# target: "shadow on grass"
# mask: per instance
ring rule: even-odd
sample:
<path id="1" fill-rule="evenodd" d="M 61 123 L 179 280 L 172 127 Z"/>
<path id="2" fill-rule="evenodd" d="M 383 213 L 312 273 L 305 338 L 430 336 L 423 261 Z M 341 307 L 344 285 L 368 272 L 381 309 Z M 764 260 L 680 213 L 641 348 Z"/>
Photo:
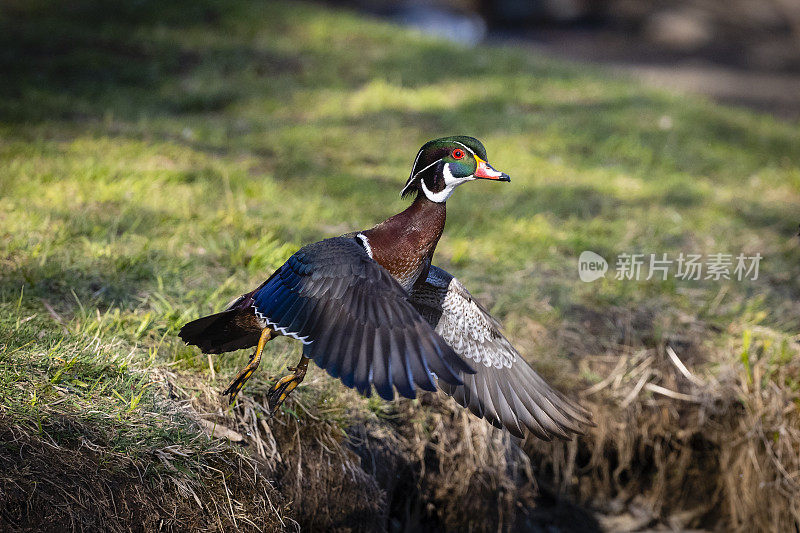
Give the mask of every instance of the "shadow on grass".
<path id="1" fill-rule="evenodd" d="M 79 302 L 103 310 L 113 306 L 130 307 L 136 305 L 146 289 L 152 289 L 156 287 L 158 275 L 156 263 L 152 258 L 141 260 L 126 258 L 107 258 L 71 267 L 54 263 L 43 266 L 34 260 L 24 262 L 12 271 L 7 272 L 0 280 L 0 299 L 11 300 L 19 297 L 22 290 L 26 299 L 39 299 L 51 303 L 58 309 L 77 306 Z"/>
<path id="2" fill-rule="evenodd" d="M 221 111 L 241 97 L 240 91 L 233 86 L 209 90 L 203 87 L 185 88 L 173 86 L 187 74 L 213 65 L 221 74 L 252 67 L 255 73 L 266 76 L 298 71 L 300 64 L 295 56 L 235 45 L 201 43 L 199 47 L 188 48 L 174 39 L 170 32 L 179 28 L 188 31 L 192 28 L 219 29 L 225 17 L 243 6 L 243 2 L 198 1 L 194 2 L 180 1 L 166 4 L 149 0 L 131 3 L 120 3 L 103 0 L 80 0 L 72 2 L 43 1 L 6 4 L 0 26 L 0 70 L 4 72 L 4 83 L 0 85 L 0 119 L 9 123 L 101 118 L 108 113 L 121 118 L 134 119 L 143 115 L 163 114 L 167 115 Z"/>

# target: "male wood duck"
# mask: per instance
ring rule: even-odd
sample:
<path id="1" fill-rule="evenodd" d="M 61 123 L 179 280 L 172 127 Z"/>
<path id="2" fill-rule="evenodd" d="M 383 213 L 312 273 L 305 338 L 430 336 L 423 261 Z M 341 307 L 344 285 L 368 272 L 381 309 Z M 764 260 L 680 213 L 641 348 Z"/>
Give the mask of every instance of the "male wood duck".
<path id="1" fill-rule="evenodd" d="M 180 338 L 207 353 L 220 353 L 256 346 L 250 362 L 223 392 L 232 402 L 258 366 L 265 343 L 281 334 L 303 342 L 303 353 L 298 364 L 272 386 L 267 396 L 272 415 L 304 378 L 309 360 L 363 395 L 370 396 L 373 386 L 379 397 L 392 401 L 395 389 L 404 397 L 415 398 L 417 389 L 428 391 L 440 389 L 479 416 L 521 438 L 525 429 L 546 440 L 556 437 L 567 439 L 592 424 L 589 413 L 550 387 L 527 363 L 503 335 L 499 324 L 456 278 L 430 262 L 445 225 L 446 201 L 458 185 L 478 179 L 510 182 L 509 176 L 489 166 L 484 146 L 473 137 L 455 136 L 429 141 L 419 150 L 401 196 L 415 198 L 407 209 L 370 229 L 324 240 L 302 247 L 260 286 L 236 299 L 225 311 L 190 322 L 181 329 Z"/>

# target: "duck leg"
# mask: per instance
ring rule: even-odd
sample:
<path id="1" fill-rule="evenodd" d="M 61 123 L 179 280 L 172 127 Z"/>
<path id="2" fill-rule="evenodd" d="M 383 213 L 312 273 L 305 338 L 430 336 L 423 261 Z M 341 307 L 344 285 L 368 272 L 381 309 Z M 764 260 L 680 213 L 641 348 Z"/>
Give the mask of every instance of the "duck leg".
<path id="1" fill-rule="evenodd" d="M 229 385 L 227 389 L 221 393 L 228 396 L 230 404 L 235 400 L 236 396 L 258 367 L 260 363 L 263 349 L 265 345 L 272 337 L 270 328 L 264 328 L 261 333 L 256 349 L 250 361 L 238 374 Z"/>
<path id="2" fill-rule="evenodd" d="M 274 414 L 293 390 L 302 382 L 305 376 L 309 360 L 310 359 L 302 356 L 296 367 L 287 367 L 292 373 L 285 376 L 278 380 L 271 388 L 268 393 L 268 403 L 270 410 L 270 417 Z"/>

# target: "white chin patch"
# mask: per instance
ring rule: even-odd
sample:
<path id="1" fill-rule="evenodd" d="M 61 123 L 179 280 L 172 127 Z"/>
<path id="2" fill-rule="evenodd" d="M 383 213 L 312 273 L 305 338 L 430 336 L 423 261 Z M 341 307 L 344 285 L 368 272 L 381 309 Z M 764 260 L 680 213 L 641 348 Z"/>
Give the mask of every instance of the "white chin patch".
<path id="1" fill-rule="evenodd" d="M 457 178 L 451 173 L 449 164 L 445 164 L 443 168 L 443 175 L 445 183 L 445 188 L 441 191 L 434 193 L 428 189 L 424 179 L 420 180 L 422 189 L 426 197 L 432 202 L 441 203 L 445 202 L 451 195 L 456 187 L 461 184 L 475 179 L 474 176 L 469 176 L 465 178 Z"/>

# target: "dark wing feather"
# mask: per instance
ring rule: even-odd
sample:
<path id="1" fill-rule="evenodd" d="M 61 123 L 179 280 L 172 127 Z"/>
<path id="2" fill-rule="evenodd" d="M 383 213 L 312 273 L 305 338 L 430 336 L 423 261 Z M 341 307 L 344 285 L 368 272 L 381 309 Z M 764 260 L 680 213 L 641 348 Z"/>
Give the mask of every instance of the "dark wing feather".
<path id="1" fill-rule="evenodd" d="M 548 441 L 554 437 L 566 439 L 572 434 L 582 434 L 585 426 L 593 425 L 588 412 L 553 389 L 531 368 L 503 335 L 499 323 L 475 300 L 458 280 L 440 268 L 431 265 L 426 281 L 416 285 L 411 294 L 411 301 L 419 311 L 458 354 L 477 372 L 473 375 L 462 375 L 463 385 L 454 385 L 439 382 L 440 387 L 461 405 L 498 427 L 504 427 L 517 436 L 524 437 L 523 428 Z"/>
<path id="2" fill-rule="evenodd" d="M 392 400 L 395 388 L 404 397 L 415 398 L 417 387 L 427 390 L 433 390 L 436 376 L 441 382 L 456 386 L 462 383 L 462 376 L 473 372 L 469 364 L 458 356 L 409 301 L 409 295 L 385 269 L 369 257 L 360 243 L 351 237 L 337 237 L 309 245 L 296 252 L 253 296 L 256 315 L 281 334 L 293 337 L 305 343 L 304 354 L 346 385 L 369 396 L 372 384 L 380 396 Z"/>

